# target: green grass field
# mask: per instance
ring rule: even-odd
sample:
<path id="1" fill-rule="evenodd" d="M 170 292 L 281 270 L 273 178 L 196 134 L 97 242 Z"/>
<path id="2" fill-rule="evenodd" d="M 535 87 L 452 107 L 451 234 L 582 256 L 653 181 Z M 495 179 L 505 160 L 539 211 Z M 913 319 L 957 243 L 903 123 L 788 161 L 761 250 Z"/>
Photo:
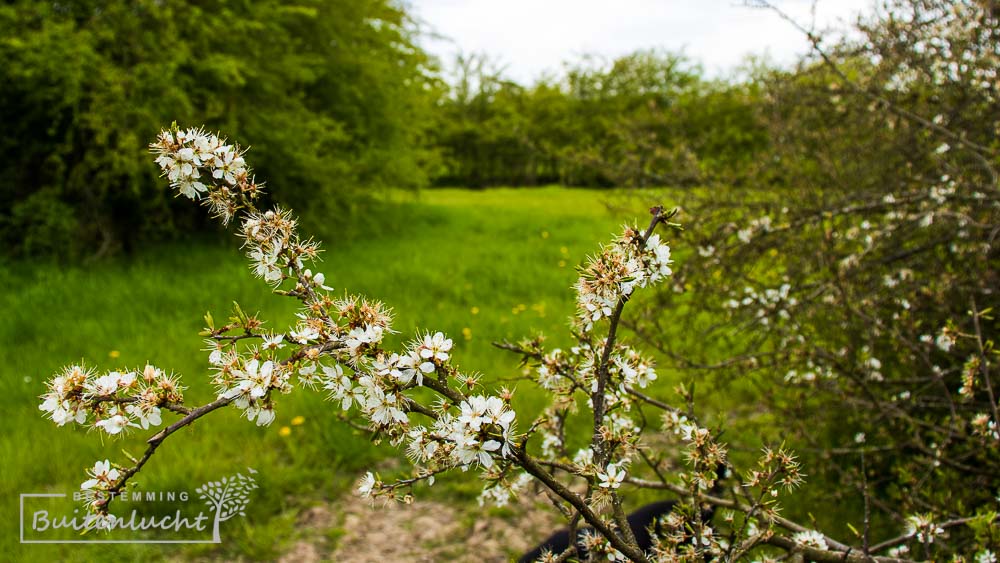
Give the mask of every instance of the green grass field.
<path id="1" fill-rule="evenodd" d="M 20 493 L 62 492 L 75 488 L 96 459 L 124 460 L 121 449 L 141 453 L 141 431 L 128 440 L 112 442 L 71 427 L 58 428 L 40 415 L 37 398 L 47 377 L 64 365 L 82 360 L 99 369 L 142 366 L 146 361 L 183 375 L 189 402 L 199 404 L 214 398 L 207 382 L 207 357 L 199 334 L 206 310 L 223 319 L 236 299 L 247 311 L 258 311 L 279 330 L 293 323 L 294 300 L 271 295 L 267 286 L 250 275 L 235 238 L 224 241 L 165 245 L 133 258 L 121 258 L 82 268 L 16 262 L 0 274 L 4 319 L 0 326 L 0 350 L 8 365 L 0 386 L 9 430 L 0 437 L 0 485 L 7 500 L 1 544 L 5 555 L 25 560 L 149 559 L 198 556 L 273 559 L 296 537 L 295 515 L 312 503 L 337 498 L 350 488 L 362 471 L 395 452 L 388 445 L 376 448 L 336 419 L 336 410 L 321 393 L 298 390 L 278 402 L 278 420 L 269 428 L 258 428 L 229 409 L 215 413 L 167 441 L 138 479 L 144 489 L 184 489 L 252 467 L 258 471 L 259 487 L 244 519 L 225 524 L 223 547 L 18 545 L 15 506 Z M 424 329 L 444 331 L 456 341 L 455 359 L 464 369 L 479 371 L 494 382 L 518 373 L 517 358 L 491 347 L 491 341 L 543 332 L 556 343 L 568 343 L 565 327 L 573 309 L 574 266 L 630 217 L 612 214 L 602 202 L 603 192 L 549 188 L 487 191 L 441 190 L 394 196 L 385 231 L 369 238 L 338 241 L 335 230 L 320 234 L 325 251 L 320 269 L 327 274 L 328 285 L 382 299 L 395 310 L 400 343 Z M 459 479 L 437 492 L 471 501 L 480 485 Z M 522 388 L 518 408 L 535 409 L 541 401 Z M 297 415 L 305 418 L 302 425 L 289 424 Z M 287 425 L 292 434 L 280 435 Z"/>

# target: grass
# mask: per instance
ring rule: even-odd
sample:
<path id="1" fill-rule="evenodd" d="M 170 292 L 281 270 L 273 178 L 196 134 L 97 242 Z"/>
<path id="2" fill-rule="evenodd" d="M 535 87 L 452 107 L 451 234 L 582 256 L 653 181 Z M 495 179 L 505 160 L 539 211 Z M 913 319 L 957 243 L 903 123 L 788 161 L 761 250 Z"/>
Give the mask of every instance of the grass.
<path id="1" fill-rule="evenodd" d="M 294 300 L 271 295 L 266 285 L 252 278 L 233 238 L 162 246 L 134 258 L 121 258 L 84 268 L 17 262 L 0 273 L 4 319 L 0 326 L 0 352 L 8 365 L 0 386 L 8 430 L 0 439 L 0 488 L 7 502 L 0 546 L 14 560 L 156 559 L 199 556 L 256 559 L 274 559 L 295 536 L 295 515 L 311 503 L 341 496 L 363 470 L 394 454 L 390 447 L 377 448 L 336 420 L 336 408 L 319 393 L 298 390 L 279 401 L 277 422 L 263 430 L 240 418 L 232 408 L 217 412 L 168 441 L 138 478 L 145 490 L 192 489 L 201 483 L 253 467 L 260 483 L 244 519 L 224 524 L 222 547 L 20 545 L 13 506 L 18 494 L 72 491 L 83 479 L 83 470 L 99 459 L 124 460 L 121 450 L 140 453 L 142 432 L 123 442 L 111 442 L 77 429 L 56 427 L 40 415 L 37 398 L 48 376 L 65 364 L 82 361 L 101 369 L 142 366 L 146 361 L 182 374 L 189 401 L 198 404 L 212 400 L 200 331 L 206 310 L 223 319 L 235 299 L 248 311 L 260 311 L 276 330 L 293 324 Z M 341 243 L 334 228 L 321 235 L 326 250 L 321 267 L 330 285 L 381 299 L 395 309 L 399 343 L 424 330 L 442 330 L 456 340 L 455 358 L 464 369 L 483 372 L 493 382 L 517 374 L 516 358 L 489 345 L 494 340 L 544 333 L 567 345 L 566 321 L 573 311 L 574 266 L 629 217 L 612 215 L 603 204 L 601 192 L 547 188 L 528 190 L 433 190 L 414 196 L 397 195 L 381 222 L 388 226 L 378 236 Z M 458 479 L 443 493 L 465 499 L 478 492 L 479 483 Z M 536 409 L 541 399 L 522 390 L 517 408 Z M 300 426 L 289 423 L 297 415 L 305 418 Z M 288 426 L 292 434 L 281 437 L 280 428 Z"/>

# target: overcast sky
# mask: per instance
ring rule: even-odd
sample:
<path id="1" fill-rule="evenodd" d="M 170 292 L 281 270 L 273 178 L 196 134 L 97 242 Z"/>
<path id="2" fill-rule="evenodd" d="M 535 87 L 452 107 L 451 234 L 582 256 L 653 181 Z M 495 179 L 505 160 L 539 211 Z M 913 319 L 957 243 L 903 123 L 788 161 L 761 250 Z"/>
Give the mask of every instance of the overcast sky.
<path id="1" fill-rule="evenodd" d="M 443 40 L 425 40 L 425 48 L 448 62 L 456 52 L 486 52 L 506 64 L 507 76 L 523 83 L 529 83 L 545 71 L 559 71 L 562 62 L 584 53 L 601 55 L 610 58 L 642 48 L 659 47 L 674 51 L 680 50 L 703 65 L 710 75 L 718 76 L 734 68 L 748 54 L 769 55 L 776 63 L 787 64 L 808 50 L 806 41 L 801 34 L 770 11 L 741 7 L 739 0 L 408 0 L 416 16 L 433 31 L 448 38 Z M 849 21 L 860 11 L 870 11 L 871 0 L 819 0 L 815 21 L 821 28 Z M 805 23 L 811 22 L 811 0 L 773 0 L 781 9 Z"/>

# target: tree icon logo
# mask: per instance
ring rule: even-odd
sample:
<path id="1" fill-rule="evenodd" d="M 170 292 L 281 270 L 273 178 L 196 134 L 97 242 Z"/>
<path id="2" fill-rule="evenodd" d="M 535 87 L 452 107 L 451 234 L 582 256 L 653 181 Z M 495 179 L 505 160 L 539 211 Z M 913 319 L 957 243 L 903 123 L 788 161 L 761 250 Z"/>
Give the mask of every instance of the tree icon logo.
<path id="1" fill-rule="evenodd" d="M 195 490 L 206 505 L 215 511 L 213 530 L 213 543 L 220 543 L 220 523 L 228 520 L 237 515 L 245 516 L 244 510 L 250 499 L 250 493 L 259 487 L 253 477 L 256 472 L 253 468 L 248 468 L 249 475 L 238 474 L 228 477 L 224 477 L 218 481 L 213 481 L 205 484 Z"/>

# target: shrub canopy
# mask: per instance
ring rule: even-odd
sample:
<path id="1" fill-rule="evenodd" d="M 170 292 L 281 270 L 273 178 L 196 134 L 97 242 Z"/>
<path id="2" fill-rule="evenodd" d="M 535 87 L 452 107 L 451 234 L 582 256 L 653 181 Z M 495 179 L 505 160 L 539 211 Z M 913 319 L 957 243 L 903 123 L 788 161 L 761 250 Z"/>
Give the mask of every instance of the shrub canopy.
<path id="1" fill-rule="evenodd" d="M 255 147 L 259 172 L 279 187 L 272 197 L 301 209 L 306 218 L 334 217 L 356 205 L 362 189 L 383 185 L 417 185 L 423 181 L 420 140 L 434 84 L 429 59 L 414 43 L 415 27 L 393 0 L 209 2 L 110 1 L 38 2 L 24 0 L 0 6 L 0 58 L 0 118 L 6 130 L 0 137 L 0 231 L 8 250 L 26 255 L 52 251 L 92 255 L 142 238 L 170 236 L 201 225 L 198 212 L 174 203 L 145 157 L 146 145 L 165 122 L 224 130 Z"/>

